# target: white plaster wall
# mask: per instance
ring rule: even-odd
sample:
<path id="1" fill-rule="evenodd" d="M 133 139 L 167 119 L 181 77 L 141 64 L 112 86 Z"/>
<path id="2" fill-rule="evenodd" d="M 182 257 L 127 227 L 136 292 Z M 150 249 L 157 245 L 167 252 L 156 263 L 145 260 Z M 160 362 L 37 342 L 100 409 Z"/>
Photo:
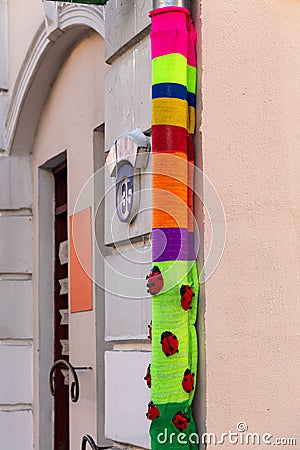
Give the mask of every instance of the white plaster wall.
<path id="1" fill-rule="evenodd" d="M 151 245 L 146 250 L 142 241 L 124 251 L 124 247 L 120 247 L 109 256 L 105 257 L 105 330 L 106 340 L 112 341 L 125 340 L 137 340 L 142 339 L 147 341 L 147 337 L 149 333 L 148 326 L 151 320 L 152 312 L 151 298 L 147 292 L 145 276 L 151 268 Z"/>
<path id="2" fill-rule="evenodd" d="M 14 273 L 18 272 L 23 273 L 32 273 L 32 216 L 7 216 L 3 215 L 0 219 L 0 235 L 5 237 L 5 239 L 1 239 L 0 244 L 0 272 L 5 273 Z"/>
<path id="3" fill-rule="evenodd" d="M 1 445 L 3 449 L 26 450 L 31 450 L 33 447 L 33 435 L 31 431 L 33 426 L 33 418 L 32 411 L 26 410 L 16 412 L 8 411 L 0 411 L 0 427 Z"/>
<path id="4" fill-rule="evenodd" d="M 250 432 L 270 433 L 277 437 L 298 437 L 299 443 L 299 377 L 300 373 L 299 358 L 299 266 L 300 183 L 299 134 L 300 106 L 299 86 L 300 60 L 300 15 L 299 2 L 292 0 L 255 0 L 248 2 L 241 0 L 202 0 L 203 39 L 203 121 L 201 129 L 203 136 L 203 166 L 206 174 L 214 184 L 221 198 L 227 219 L 227 237 L 225 251 L 220 265 L 205 287 L 206 306 L 207 400 L 207 427 L 209 432 L 221 433 L 236 429 L 237 422 L 246 421 Z M 209 217 L 205 215 L 205 227 L 209 225 Z M 205 252 L 208 253 L 208 233 Z"/>
<path id="5" fill-rule="evenodd" d="M 23 281 L 8 280 L 10 281 L 0 281 L 0 308 L 1 312 L 0 319 L 0 339 L 12 339 L 33 338 L 33 315 L 32 292 L 32 284 L 31 280 Z"/>
<path id="6" fill-rule="evenodd" d="M 32 202 L 32 182 L 30 161 L 31 161 L 29 156 L 20 157 L 10 156 L 3 154 L 0 158 L 0 208 L 4 210 L 17 210 L 21 208 L 31 208 Z"/>
<path id="7" fill-rule="evenodd" d="M 151 154 L 150 154 L 146 165 L 143 169 L 139 169 L 139 174 L 134 177 L 135 188 L 136 192 L 139 191 L 139 213 L 130 224 L 120 221 L 116 212 L 116 176 L 110 176 L 108 169 L 105 172 L 105 237 L 105 244 L 109 246 L 113 244 L 122 245 L 122 242 L 151 233 L 152 229 L 152 193 L 151 195 L 152 181 L 151 169 L 152 163 Z M 115 136 L 121 136 L 127 129 L 127 132 L 140 127 L 145 130 L 149 125 L 145 129 L 139 115 L 137 115 L 134 123 L 128 123 L 123 127 L 124 124 L 114 112 L 114 109 L 118 109 L 118 101 L 120 101 L 120 97 L 115 89 L 108 87 L 111 92 L 116 92 L 115 96 L 116 100 L 106 100 L 106 104 L 111 105 L 106 108 L 110 110 L 111 114 L 107 114 L 107 118 L 112 117 L 117 118 L 113 122 L 113 127 L 115 127 Z M 131 102 L 136 104 L 140 101 L 138 95 L 132 94 L 131 97 L 136 100 Z M 120 73 L 124 73 L 124 66 L 119 67 Z M 123 94 L 123 101 L 119 102 L 123 105 L 126 104 Z M 110 132 L 111 128 L 108 134 L 113 141 L 113 136 Z M 108 128 L 112 126 L 109 121 Z M 133 111 L 129 106 L 128 111 Z M 146 88 L 149 83 L 145 83 Z M 107 79 L 111 72 L 110 70 Z"/>
<path id="8" fill-rule="evenodd" d="M 106 4 L 108 21 L 113 21 L 114 25 L 107 27 L 106 34 L 106 59 L 110 60 L 114 60 L 124 52 L 124 47 L 130 47 L 130 42 L 143 33 L 150 23 L 148 15 L 149 12 L 152 8 L 152 0 L 140 0 L 132 2 L 124 2 L 121 0 L 115 0 Z"/>
<path id="9" fill-rule="evenodd" d="M 151 352 L 131 351 L 113 351 L 105 353 L 105 381 L 106 385 L 105 394 L 105 419 L 106 435 L 113 440 L 145 448 L 150 448 L 149 431 L 149 421 L 146 417 L 147 405 L 150 400 L 150 391 L 145 382 L 144 377 L 148 366 L 151 361 Z"/>
<path id="10" fill-rule="evenodd" d="M 145 277 L 151 264 L 151 250 L 148 242 L 148 252 L 143 249 L 142 235 L 151 232 L 151 196 L 148 190 L 141 194 L 140 213 L 132 224 L 121 224 L 118 219 L 114 220 L 115 214 L 114 188 L 105 201 L 105 242 L 110 245 L 114 242 L 117 247 L 106 259 L 106 291 L 105 296 L 106 318 L 106 339 L 114 342 L 113 351 L 106 353 L 105 367 L 106 397 L 105 424 L 107 437 L 120 443 L 149 448 L 149 424 L 145 416 L 149 399 L 149 391 L 143 379 L 152 353 L 143 351 L 150 348 L 147 338 L 148 332 L 147 324 L 151 321 L 151 300 L 147 298 Z M 144 132 L 151 128 L 151 63 L 149 34 L 150 22 L 148 14 L 152 6 L 151 0 L 126 2 L 116 0 L 107 4 L 106 23 L 106 58 L 111 64 L 111 68 L 106 77 L 105 84 L 105 150 L 109 150 L 117 137 L 136 128 L 141 128 Z M 141 173 L 141 188 L 147 190 L 151 185 L 151 177 Z M 106 180 L 106 188 L 111 188 L 115 182 L 113 178 Z M 138 239 L 131 250 L 128 241 L 129 237 Z M 151 170 L 149 162 L 147 170 Z"/>
<path id="11" fill-rule="evenodd" d="M 31 198 L 32 188 L 30 170 L 29 157 L 16 158 L 2 155 L 0 159 L 0 299 L 0 387 L 0 428 L 1 444 L 5 448 L 26 449 L 31 450 L 33 439 L 32 413 L 33 395 L 33 326 L 32 275 L 32 235 Z"/>
<path id="12" fill-rule="evenodd" d="M 18 343 L 2 341 L 0 344 L 0 364 L 1 368 L 0 375 L 0 386 L 2 386 L 0 393 L 0 405 L 27 404 L 29 406 L 33 400 L 33 355 L 31 343 Z"/>
<path id="13" fill-rule="evenodd" d="M 136 128 L 140 128 L 145 131 L 151 128 L 151 60 L 150 41 L 147 36 L 138 46 L 135 46 L 112 64 L 112 67 L 106 79 L 105 99 L 106 135 L 106 150 L 109 150 L 113 144 L 115 139 L 123 134 Z M 114 16 L 112 15 L 109 19 L 112 23 L 107 28 L 115 29 Z M 124 43 L 120 39 L 119 43 L 120 47 Z M 148 18 L 148 24 L 150 24 L 150 19 Z"/>
<path id="14" fill-rule="evenodd" d="M 3 155 L 0 158 L 0 293 L 0 387 L 0 428 L 1 444 L 3 448 L 32 449 L 33 436 L 32 415 L 33 391 L 33 311 L 31 275 L 32 271 L 32 236 L 31 197 L 32 189 L 30 172 L 29 157 L 16 158 Z"/>

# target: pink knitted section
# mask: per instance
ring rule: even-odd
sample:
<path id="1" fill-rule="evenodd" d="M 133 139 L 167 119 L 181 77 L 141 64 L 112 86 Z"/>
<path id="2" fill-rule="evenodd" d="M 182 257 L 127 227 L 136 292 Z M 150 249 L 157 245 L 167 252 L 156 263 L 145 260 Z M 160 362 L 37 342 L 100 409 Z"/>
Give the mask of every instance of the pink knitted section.
<path id="1" fill-rule="evenodd" d="M 189 10 L 179 7 L 166 7 L 155 10 L 155 21 L 152 22 L 151 38 L 152 46 L 152 59 L 162 56 L 174 53 L 178 53 L 187 58 L 189 54 L 188 47 L 188 31 L 187 26 L 191 20 Z M 150 14 L 151 17 L 154 12 L 153 10 Z M 177 26 L 173 26 L 175 22 Z M 186 34 L 186 39 L 183 38 Z"/>

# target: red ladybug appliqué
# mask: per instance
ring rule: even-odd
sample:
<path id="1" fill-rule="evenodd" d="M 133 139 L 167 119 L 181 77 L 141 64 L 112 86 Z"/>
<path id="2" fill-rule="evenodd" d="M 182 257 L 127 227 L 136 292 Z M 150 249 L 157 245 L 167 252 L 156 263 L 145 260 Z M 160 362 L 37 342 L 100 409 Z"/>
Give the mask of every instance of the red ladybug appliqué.
<path id="1" fill-rule="evenodd" d="M 164 353 L 167 357 L 171 356 L 178 352 L 178 347 L 179 345 L 177 337 L 171 332 L 169 331 L 164 331 L 166 332 L 162 333 L 161 338 L 162 349 Z"/>
<path id="2" fill-rule="evenodd" d="M 164 283 L 163 277 L 160 270 L 157 266 L 153 266 L 150 272 L 146 277 L 147 283 L 148 293 L 150 293 L 150 295 L 156 295 L 163 289 Z"/>
<path id="3" fill-rule="evenodd" d="M 189 423 L 189 419 L 188 419 L 186 414 L 179 412 L 173 417 L 172 421 L 175 426 L 178 430 L 183 431 L 188 427 Z"/>
<path id="4" fill-rule="evenodd" d="M 194 373 L 191 373 L 190 369 L 186 369 L 185 373 L 184 371 L 184 376 L 182 382 L 182 386 L 185 392 L 190 393 L 194 388 Z"/>
<path id="5" fill-rule="evenodd" d="M 151 375 L 150 371 L 151 365 L 150 363 L 147 369 L 146 375 L 145 375 L 144 379 L 146 382 L 148 387 L 151 388 Z"/>
<path id="6" fill-rule="evenodd" d="M 187 310 L 192 309 L 192 299 L 195 295 L 191 286 L 187 285 L 182 285 L 180 289 L 181 299 L 181 305 L 184 310 Z"/>
<path id="7" fill-rule="evenodd" d="M 146 416 L 149 420 L 153 420 L 161 415 L 160 414 L 158 407 L 151 401 L 148 405 L 148 413 L 147 411 Z"/>

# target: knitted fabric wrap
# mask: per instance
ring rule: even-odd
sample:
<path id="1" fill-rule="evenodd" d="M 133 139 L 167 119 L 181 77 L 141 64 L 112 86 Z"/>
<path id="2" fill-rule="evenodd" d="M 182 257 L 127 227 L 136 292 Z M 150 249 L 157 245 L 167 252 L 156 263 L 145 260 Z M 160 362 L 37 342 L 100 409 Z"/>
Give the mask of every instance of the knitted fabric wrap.
<path id="1" fill-rule="evenodd" d="M 195 260 L 194 241 L 193 196 L 194 168 L 194 150 L 192 136 L 195 124 L 196 84 L 196 54 L 195 49 L 196 37 L 189 10 L 181 7 L 165 7 L 151 11 L 152 27 L 151 34 L 152 56 L 152 113 L 153 193 L 152 252 L 153 265 L 158 267 L 164 279 L 163 289 L 152 297 L 152 352 L 151 375 L 151 401 L 158 407 L 159 415 L 151 423 L 150 432 L 152 449 L 168 448 L 177 449 L 197 447 L 188 437 L 197 431 L 192 415 L 191 406 L 195 390 L 183 389 L 183 380 L 187 369 L 194 377 L 194 387 L 196 382 L 198 353 L 196 331 L 195 327 L 199 289 L 197 268 Z M 163 337 L 168 332 L 178 339 L 178 352 L 167 357 L 162 348 Z M 192 288 L 194 295 L 191 309 L 184 309 L 181 302 L 181 287 L 188 286 Z M 188 424 L 184 432 L 176 427 L 176 416 L 183 414 Z M 177 439 L 182 432 L 186 434 L 187 440 Z"/>

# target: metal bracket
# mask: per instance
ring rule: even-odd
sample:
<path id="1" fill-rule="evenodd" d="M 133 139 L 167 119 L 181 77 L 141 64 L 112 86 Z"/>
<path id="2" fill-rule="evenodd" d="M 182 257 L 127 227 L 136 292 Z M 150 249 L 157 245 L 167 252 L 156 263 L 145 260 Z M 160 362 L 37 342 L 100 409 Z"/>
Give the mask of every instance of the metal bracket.
<path id="1" fill-rule="evenodd" d="M 90 435 L 87 434 L 83 436 L 82 441 L 81 450 L 86 450 L 86 447 L 88 443 L 92 449 L 93 450 L 97 450 L 108 449 L 112 447 L 110 446 L 103 446 L 101 447 L 97 446 L 94 440 Z"/>
<path id="2" fill-rule="evenodd" d="M 183 7 L 189 9 L 190 5 L 190 0 L 153 0 L 153 9 L 158 9 L 158 8 L 174 6 Z"/>
<path id="3" fill-rule="evenodd" d="M 92 367 L 73 367 L 72 364 L 65 360 L 61 359 L 56 361 L 51 368 L 49 378 L 49 383 L 51 395 L 54 396 L 56 395 L 56 384 L 55 373 L 56 369 L 63 369 L 67 368 L 71 372 L 73 379 L 71 386 L 71 399 L 75 404 L 78 400 L 80 391 L 79 386 L 79 382 L 78 377 L 76 371 L 81 370 L 92 370 Z"/>

